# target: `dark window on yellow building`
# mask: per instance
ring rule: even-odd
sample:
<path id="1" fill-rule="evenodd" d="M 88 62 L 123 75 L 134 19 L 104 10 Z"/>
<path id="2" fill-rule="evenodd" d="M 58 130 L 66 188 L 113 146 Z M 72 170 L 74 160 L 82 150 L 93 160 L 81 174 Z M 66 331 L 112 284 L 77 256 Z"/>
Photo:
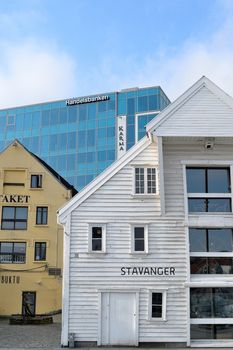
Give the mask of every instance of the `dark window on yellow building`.
<path id="1" fill-rule="evenodd" d="M 26 262 L 26 243 L 24 242 L 0 242 L 0 263 L 10 263 L 21 264 Z"/>
<path id="2" fill-rule="evenodd" d="M 48 221 L 48 207 L 37 207 L 36 214 L 36 224 L 39 225 L 46 225 Z"/>
<path id="3" fill-rule="evenodd" d="M 36 175 L 31 175 L 31 188 L 42 188 L 42 175 L 40 174 L 34 174 Z"/>
<path id="4" fill-rule="evenodd" d="M 29 207 L 21 207 L 6 206 L 2 207 L 2 216 L 1 229 L 4 230 L 26 230 L 27 228 L 28 208 Z"/>
<path id="5" fill-rule="evenodd" d="M 34 260 L 37 261 L 42 261 L 46 260 L 46 242 L 36 242 L 35 245 L 35 253 Z"/>

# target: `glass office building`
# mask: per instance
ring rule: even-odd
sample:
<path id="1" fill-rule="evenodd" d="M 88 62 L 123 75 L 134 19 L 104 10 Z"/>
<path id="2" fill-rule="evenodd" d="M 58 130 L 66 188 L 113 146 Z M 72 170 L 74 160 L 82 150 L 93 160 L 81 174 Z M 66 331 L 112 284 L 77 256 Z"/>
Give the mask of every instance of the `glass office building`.
<path id="1" fill-rule="evenodd" d="M 123 134 L 125 151 L 133 146 L 135 142 L 145 135 L 145 125 L 171 102 L 160 87 L 141 88 L 136 88 L 96 95 L 44 103 L 0 110 L 0 152 L 16 138 L 32 152 L 36 154 L 46 162 L 79 190 L 87 184 L 113 162 L 120 155 L 118 151 L 119 143 L 119 130 L 119 119 L 124 121 Z"/>

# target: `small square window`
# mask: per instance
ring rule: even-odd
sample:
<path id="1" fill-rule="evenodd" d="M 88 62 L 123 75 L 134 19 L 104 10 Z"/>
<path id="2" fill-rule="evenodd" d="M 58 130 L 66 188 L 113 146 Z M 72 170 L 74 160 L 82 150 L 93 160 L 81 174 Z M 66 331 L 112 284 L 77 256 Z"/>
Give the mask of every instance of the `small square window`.
<path id="1" fill-rule="evenodd" d="M 152 320 L 165 321 L 166 319 L 166 292 L 165 290 L 161 291 L 157 290 L 159 291 L 151 291 L 149 297 L 149 319 Z"/>
<path id="2" fill-rule="evenodd" d="M 133 225 L 131 229 L 131 252 L 134 253 L 148 253 L 148 226 L 146 225 Z"/>
<path id="3" fill-rule="evenodd" d="M 36 175 L 31 175 L 31 188 L 42 188 L 42 175 L 40 174 L 34 174 Z"/>
<path id="4" fill-rule="evenodd" d="M 89 252 L 98 253 L 102 253 L 106 251 L 106 225 L 100 224 L 94 224 L 89 226 Z"/>

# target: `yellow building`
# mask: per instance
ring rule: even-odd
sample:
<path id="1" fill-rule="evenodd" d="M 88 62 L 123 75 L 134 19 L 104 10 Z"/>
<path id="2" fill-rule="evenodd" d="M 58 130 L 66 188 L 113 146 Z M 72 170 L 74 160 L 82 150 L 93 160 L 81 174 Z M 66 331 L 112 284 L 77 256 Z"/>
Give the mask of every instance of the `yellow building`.
<path id="1" fill-rule="evenodd" d="M 13 314 L 34 315 L 52 313 L 61 310 L 61 302 L 63 250 L 63 228 L 57 224 L 56 213 L 59 208 L 75 194 L 76 190 L 44 162 L 28 150 L 16 140 L 0 154 L 0 220 L 1 224 L 0 237 L 0 316 Z"/>

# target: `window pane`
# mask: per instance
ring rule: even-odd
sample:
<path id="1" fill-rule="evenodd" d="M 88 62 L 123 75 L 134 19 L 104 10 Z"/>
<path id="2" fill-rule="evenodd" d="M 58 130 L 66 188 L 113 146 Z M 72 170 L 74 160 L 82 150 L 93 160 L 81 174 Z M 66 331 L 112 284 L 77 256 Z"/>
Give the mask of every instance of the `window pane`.
<path id="1" fill-rule="evenodd" d="M 186 174 L 187 180 L 187 192 L 190 193 L 205 193 L 206 191 L 206 184 L 205 173 L 205 169 L 201 168 L 187 168 Z"/>
<path id="2" fill-rule="evenodd" d="M 15 224 L 15 229 L 22 230 L 27 229 L 27 222 L 25 221 L 26 222 L 16 221 Z"/>
<path id="3" fill-rule="evenodd" d="M 101 251 L 102 249 L 102 240 L 100 239 L 92 239 L 92 251 Z"/>
<path id="4" fill-rule="evenodd" d="M 206 199 L 196 198 L 189 198 L 188 201 L 188 209 L 190 213 L 193 212 L 206 212 L 207 209 L 206 204 Z"/>
<path id="5" fill-rule="evenodd" d="M 162 306 L 152 305 L 152 318 L 161 318 L 162 316 Z"/>
<path id="6" fill-rule="evenodd" d="M 190 291 L 190 317 L 193 318 L 209 318 L 213 317 L 213 312 L 212 293 L 212 289 L 210 288 L 191 288 Z"/>
<path id="7" fill-rule="evenodd" d="M 223 318 L 232 318 L 233 316 L 233 288 L 213 288 L 213 293 L 214 313 L 214 317 Z"/>
<path id="8" fill-rule="evenodd" d="M 208 229 L 208 240 L 209 252 L 232 252 L 232 229 Z"/>
<path id="9" fill-rule="evenodd" d="M 28 220 L 27 219 L 27 212 L 28 208 L 22 208 L 18 207 L 17 209 L 16 207 L 16 219 Z"/>
<path id="10" fill-rule="evenodd" d="M 148 96 L 141 96 L 143 97 L 139 97 L 138 100 L 138 112 L 147 111 L 148 109 Z"/>
<path id="11" fill-rule="evenodd" d="M 190 270 L 191 274 L 208 274 L 208 259 L 205 257 L 191 257 L 190 260 Z"/>
<path id="12" fill-rule="evenodd" d="M 24 243 L 14 243 L 14 253 L 25 253 L 26 249 L 26 244 Z"/>
<path id="13" fill-rule="evenodd" d="M 2 218 L 3 219 L 14 219 L 14 209 L 16 208 L 12 207 L 3 207 Z"/>
<path id="14" fill-rule="evenodd" d="M 13 243 L 3 242 L 1 244 L 1 253 L 12 253 L 13 251 Z"/>
<path id="15" fill-rule="evenodd" d="M 94 238 L 101 239 L 102 237 L 102 227 L 92 227 L 92 238 Z"/>
<path id="16" fill-rule="evenodd" d="M 222 198 L 214 198 L 212 199 L 208 198 L 208 212 L 230 212 L 231 210 L 231 200 L 227 198 L 228 199 Z"/>
<path id="17" fill-rule="evenodd" d="M 139 239 L 141 240 L 136 239 L 138 240 L 135 239 L 135 251 L 144 251 L 145 247 L 144 246 L 144 239 Z"/>
<path id="18" fill-rule="evenodd" d="M 144 193 L 144 168 L 135 168 L 135 193 L 141 194 L 139 193 Z"/>
<path id="19" fill-rule="evenodd" d="M 156 169 L 154 168 L 147 168 L 147 181 L 148 189 L 148 193 L 156 193 Z"/>
<path id="20" fill-rule="evenodd" d="M 8 230 L 12 229 L 13 231 L 14 227 L 14 221 L 3 221 L 2 224 L 2 230 Z"/>
<path id="21" fill-rule="evenodd" d="M 208 324 L 199 324 L 201 325 L 195 324 L 191 324 L 191 339 L 214 339 L 214 325 Z"/>
<path id="22" fill-rule="evenodd" d="M 135 235 L 135 239 L 140 238 L 144 239 L 144 227 L 135 227 L 134 230 Z"/>
<path id="23" fill-rule="evenodd" d="M 220 324 L 218 325 L 214 325 L 215 329 L 216 339 L 233 339 L 233 325 L 231 324 Z"/>
<path id="24" fill-rule="evenodd" d="M 212 274 L 231 274 L 233 273 L 232 258 L 222 257 L 215 257 L 213 258 L 208 258 L 209 269 L 209 273 Z"/>
<path id="25" fill-rule="evenodd" d="M 190 252 L 203 252 L 207 251 L 206 231 L 206 229 L 202 229 L 190 228 L 189 231 L 189 242 Z"/>
<path id="26" fill-rule="evenodd" d="M 230 191 L 230 179 L 229 168 L 215 168 L 213 169 L 209 168 L 208 170 L 207 168 L 208 182 L 208 192 L 211 193 L 229 193 Z"/>
<path id="27" fill-rule="evenodd" d="M 162 305 L 162 293 L 152 293 L 152 304 Z"/>

